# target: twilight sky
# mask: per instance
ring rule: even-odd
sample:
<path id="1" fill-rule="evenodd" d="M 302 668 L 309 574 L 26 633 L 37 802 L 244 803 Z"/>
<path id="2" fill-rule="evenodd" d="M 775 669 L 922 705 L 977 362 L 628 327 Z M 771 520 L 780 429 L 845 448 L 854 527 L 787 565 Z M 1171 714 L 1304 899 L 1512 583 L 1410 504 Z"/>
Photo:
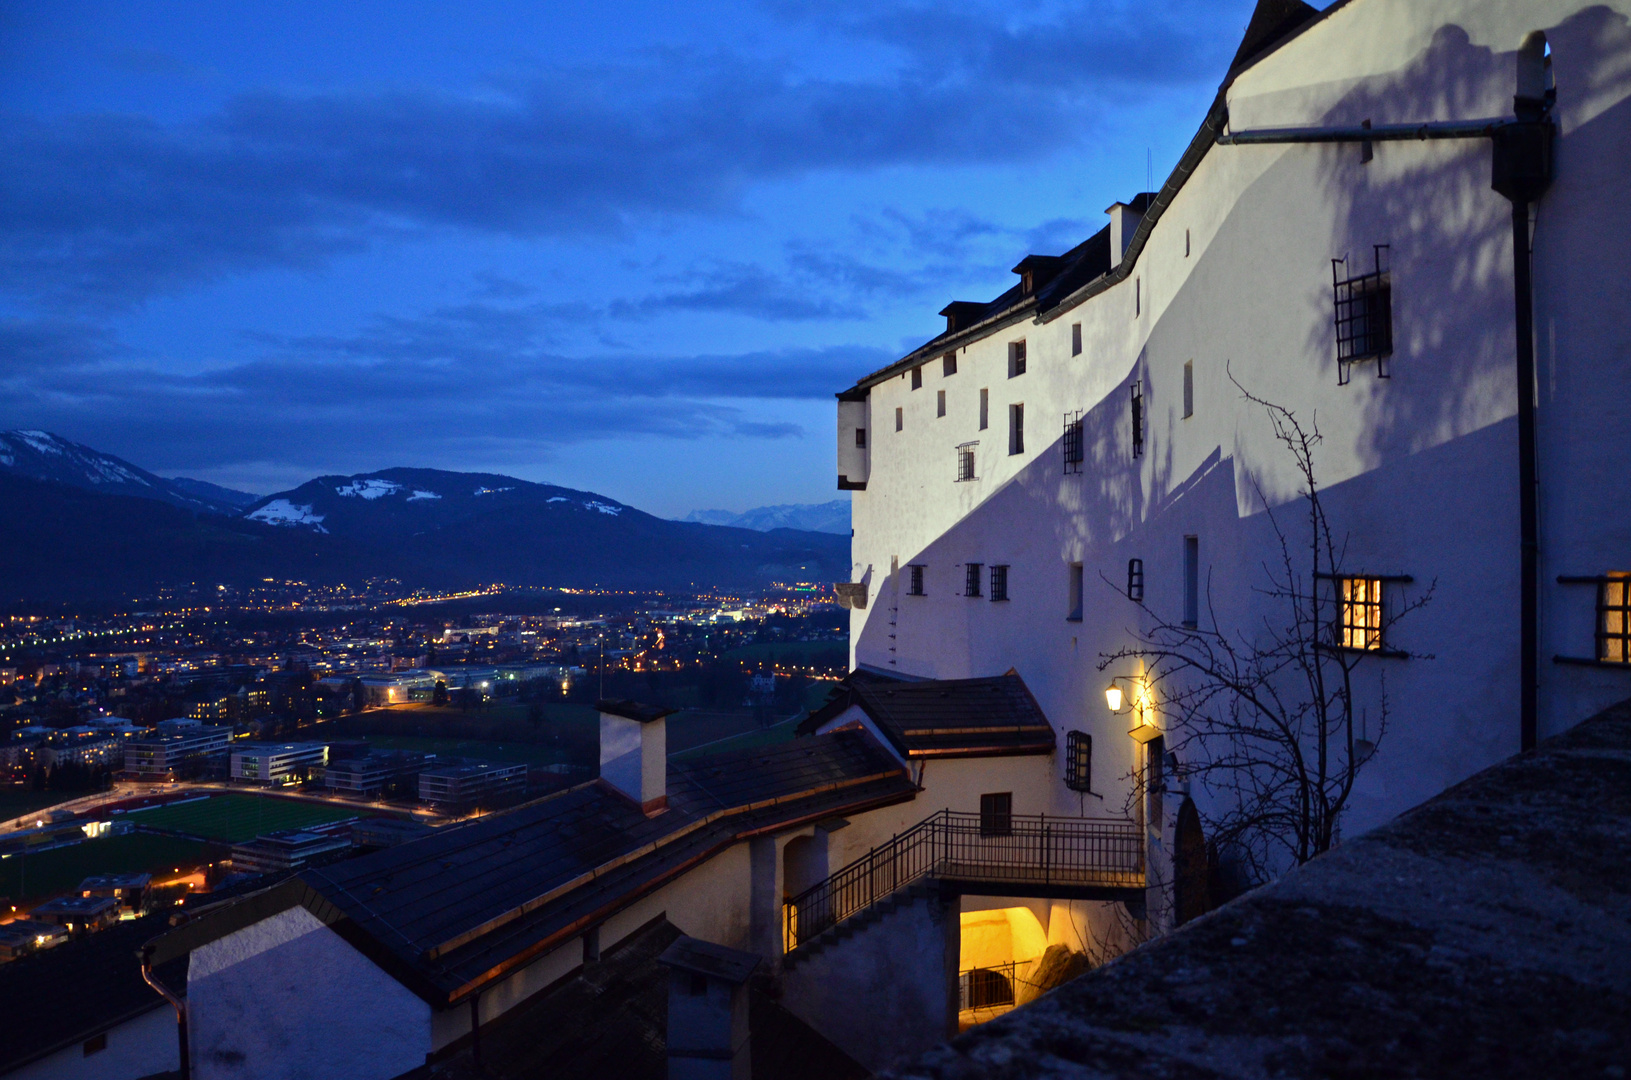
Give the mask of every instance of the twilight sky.
<path id="1" fill-rule="evenodd" d="M 731 2 L 581 4 L 484 2 L 0 3 L 0 427 L 45 428 L 149 467 L 267 494 L 316 476 L 404 465 L 492 471 L 594 490 L 660 514 L 834 499 L 833 393 L 944 328 L 936 312 L 952 298 L 988 299 L 1013 283 L 1008 268 L 1027 252 L 1058 253 L 1103 226 L 1103 207 L 1145 187 L 1147 151 L 1160 180 L 1198 126 L 1250 16 L 1251 0 L 1057 3 Z"/>

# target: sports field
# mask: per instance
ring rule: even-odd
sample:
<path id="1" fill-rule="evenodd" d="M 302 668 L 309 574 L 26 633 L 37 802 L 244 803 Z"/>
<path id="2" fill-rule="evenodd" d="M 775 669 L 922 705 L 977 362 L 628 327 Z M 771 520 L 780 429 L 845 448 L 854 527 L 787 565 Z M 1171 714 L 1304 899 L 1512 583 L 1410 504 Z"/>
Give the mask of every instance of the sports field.
<path id="1" fill-rule="evenodd" d="M 26 855 L 16 854 L 0 860 L 0 896 L 10 897 L 8 904 L 59 893 L 76 887 L 85 877 L 102 874 L 149 872 L 157 882 L 170 876 L 178 869 L 187 870 L 212 857 L 205 854 L 209 845 L 176 837 L 134 834 L 90 840 L 74 845 Z"/>
<path id="2" fill-rule="evenodd" d="M 231 843 L 246 841 L 268 832 L 307 827 L 359 816 L 365 811 L 348 807 L 305 802 L 248 794 L 226 793 L 204 799 L 131 812 L 122 817 L 139 827 L 164 830 Z"/>

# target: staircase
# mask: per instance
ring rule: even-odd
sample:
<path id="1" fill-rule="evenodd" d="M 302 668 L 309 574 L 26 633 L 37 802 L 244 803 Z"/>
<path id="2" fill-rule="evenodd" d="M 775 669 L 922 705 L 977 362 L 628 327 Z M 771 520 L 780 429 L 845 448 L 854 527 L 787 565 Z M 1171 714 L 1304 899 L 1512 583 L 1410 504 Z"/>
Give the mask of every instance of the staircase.
<path id="1" fill-rule="evenodd" d="M 1133 890 L 1144 888 L 1144 852 L 1142 832 L 1133 821 L 1017 815 L 986 816 L 942 810 L 784 903 L 784 945 L 789 965 L 805 950 L 817 950 L 852 935 L 897 907 L 937 888 L 928 878 L 1006 885 L 1022 896 L 1027 887 Z"/>

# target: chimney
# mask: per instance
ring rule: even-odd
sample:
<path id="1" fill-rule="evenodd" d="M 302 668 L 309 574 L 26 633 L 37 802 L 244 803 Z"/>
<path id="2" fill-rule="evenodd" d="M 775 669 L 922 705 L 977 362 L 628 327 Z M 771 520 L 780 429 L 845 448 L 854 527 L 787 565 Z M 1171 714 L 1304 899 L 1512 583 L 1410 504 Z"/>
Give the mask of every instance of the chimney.
<path id="1" fill-rule="evenodd" d="M 1104 211 L 1110 216 L 1110 243 L 1111 269 L 1120 264 L 1139 224 L 1154 199 L 1154 193 L 1145 192 L 1139 194 L 1129 203 L 1116 202 Z"/>
<path id="2" fill-rule="evenodd" d="M 602 781 L 637 804 L 649 816 L 666 808 L 666 716 L 676 711 L 625 700 L 600 700 L 596 706 L 600 714 L 600 777 Z"/>
<path id="3" fill-rule="evenodd" d="M 749 978 L 761 960 L 759 956 L 681 935 L 657 959 L 669 969 L 667 1048 L 669 1080 L 752 1080 L 749 1020 Z"/>

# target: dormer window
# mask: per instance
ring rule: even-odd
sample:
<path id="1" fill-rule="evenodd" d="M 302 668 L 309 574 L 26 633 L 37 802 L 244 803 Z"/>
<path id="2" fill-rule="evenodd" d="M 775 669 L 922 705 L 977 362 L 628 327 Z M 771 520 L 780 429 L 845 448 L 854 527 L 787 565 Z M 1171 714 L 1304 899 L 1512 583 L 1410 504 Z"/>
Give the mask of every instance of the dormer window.
<path id="1" fill-rule="evenodd" d="M 1064 260 L 1062 256 L 1029 255 L 1013 268 L 1013 272 L 1019 275 L 1022 296 L 1031 296 L 1040 288 L 1046 285 L 1058 272 Z"/>

